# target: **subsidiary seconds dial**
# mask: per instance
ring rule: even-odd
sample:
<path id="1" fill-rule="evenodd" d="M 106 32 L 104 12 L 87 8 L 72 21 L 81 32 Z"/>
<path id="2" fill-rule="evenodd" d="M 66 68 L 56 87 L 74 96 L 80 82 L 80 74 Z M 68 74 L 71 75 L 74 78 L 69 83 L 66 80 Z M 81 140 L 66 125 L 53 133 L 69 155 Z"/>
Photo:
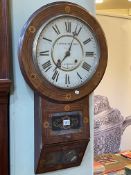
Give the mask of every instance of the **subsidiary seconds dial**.
<path id="1" fill-rule="evenodd" d="M 100 54 L 99 45 L 93 32 L 89 25 L 88 25 L 82 20 L 73 16 L 66 15 L 62 16 L 58 16 L 48 21 L 43 25 L 41 27 L 36 34 L 33 44 L 33 58 L 36 68 L 41 76 L 53 85 L 60 88 L 65 89 L 72 89 L 77 88 L 83 85 L 89 81 L 92 77 L 96 71 L 97 67 L 99 63 Z"/>

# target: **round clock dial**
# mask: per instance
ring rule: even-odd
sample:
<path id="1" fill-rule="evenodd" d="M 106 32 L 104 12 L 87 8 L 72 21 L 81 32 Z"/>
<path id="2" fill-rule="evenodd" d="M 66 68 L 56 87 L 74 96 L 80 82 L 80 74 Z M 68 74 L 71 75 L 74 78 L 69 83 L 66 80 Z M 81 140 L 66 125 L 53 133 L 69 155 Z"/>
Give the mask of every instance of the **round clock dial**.
<path id="1" fill-rule="evenodd" d="M 100 54 L 99 45 L 95 36 L 89 25 L 88 25 L 82 20 L 73 16 L 66 15 L 64 16 L 57 16 L 51 20 L 47 21 L 44 25 L 43 24 L 36 34 L 33 44 L 33 54 L 35 65 L 42 77 L 44 78 L 53 85 L 60 88 L 66 89 L 70 89 L 77 88 L 87 83 L 95 72 L 99 63 Z"/>

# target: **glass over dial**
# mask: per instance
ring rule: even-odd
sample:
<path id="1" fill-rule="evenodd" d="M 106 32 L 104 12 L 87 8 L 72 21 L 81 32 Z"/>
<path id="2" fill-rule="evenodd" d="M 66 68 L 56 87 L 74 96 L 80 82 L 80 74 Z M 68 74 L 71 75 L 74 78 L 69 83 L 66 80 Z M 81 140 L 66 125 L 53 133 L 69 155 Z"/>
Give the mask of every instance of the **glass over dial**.
<path id="1" fill-rule="evenodd" d="M 83 85 L 89 81 L 95 72 L 97 68 L 99 61 L 100 54 L 99 45 L 93 32 L 89 26 L 83 21 L 73 16 L 69 16 L 60 16 L 56 17 L 49 21 L 40 28 L 37 33 L 33 43 L 33 52 L 34 62 L 41 76 L 53 85 L 59 88 L 68 89 L 72 89 L 77 88 Z"/>

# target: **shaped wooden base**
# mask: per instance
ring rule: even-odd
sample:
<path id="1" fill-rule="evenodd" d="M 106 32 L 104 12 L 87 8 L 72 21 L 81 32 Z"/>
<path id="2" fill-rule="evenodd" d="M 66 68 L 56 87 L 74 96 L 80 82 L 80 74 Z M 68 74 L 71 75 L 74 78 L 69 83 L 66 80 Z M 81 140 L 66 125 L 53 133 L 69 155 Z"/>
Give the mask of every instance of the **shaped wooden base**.
<path id="1" fill-rule="evenodd" d="M 43 146 L 42 148 L 39 156 L 40 156 L 39 160 L 36 165 L 36 169 L 35 170 L 36 174 L 53 171 L 62 169 L 71 167 L 78 166 L 81 164 L 82 160 L 83 157 L 88 143 L 88 141 L 82 141 L 78 142 L 70 142 L 62 143 L 47 145 Z"/>
<path id="2" fill-rule="evenodd" d="M 75 102 L 65 103 L 62 104 L 42 98 L 37 94 L 35 94 L 35 151 L 35 173 L 42 173 L 61 169 L 66 168 L 72 167 L 80 165 L 89 141 L 90 134 L 89 129 L 89 109 L 88 111 L 89 101 L 87 96 L 83 99 Z"/>

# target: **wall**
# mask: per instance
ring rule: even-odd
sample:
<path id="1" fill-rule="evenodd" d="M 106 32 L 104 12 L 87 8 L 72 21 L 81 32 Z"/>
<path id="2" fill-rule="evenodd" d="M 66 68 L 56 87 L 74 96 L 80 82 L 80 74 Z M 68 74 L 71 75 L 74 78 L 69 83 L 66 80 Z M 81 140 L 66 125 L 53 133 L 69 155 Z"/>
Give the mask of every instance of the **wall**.
<path id="1" fill-rule="evenodd" d="M 127 0 L 104 0 L 103 3 L 97 4 L 96 9 L 123 9 L 128 8 L 126 9 L 131 8 L 131 2 L 130 2 Z"/>
<path id="2" fill-rule="evenodd" d="M 14 86 L 11 97 L 10 106 L 10 141 L 11 145 L 10 149 L 11 169 L 11 175 L 34 175 L 34 114 L 33 109 L 34 103 L 33 96 L 33 92 L 28 86 L 25 82 L 20 71 L 17 54 L 18 41 L 20 35 L 21 29 L 28 18 L 33 12 L 41 6 L 50 2 L 53 2 L 53 0 L 49 0 L 45 1 L 39 0 L 34 1 L 30 0 L 21 0 L 23 1 L 15 0 L 10 0 L 11 13 L 12 23 L 12 40 L 13 58 L 14 82 Z M 92 159 L 93 149 L 93 142 L 92 138 L 93 132 L 93 108 L 92 106 L 90 118 L 91 124 L 91 141 L 88 147 L 84 158 L 81 166 L 74 168 L 69 169 L 46 174 L 51 175 L 66 175 L 64 174 L 73 175 L 78 175 L 80 174 L 85 175 L 89 175 L 93 174 L 92 171 L 92 165 L 93 157 Z M 94 1 L 90 0 L 73 0 L 71 1 L 77 3 L 88 9 L 89 11 L 94 12 Z"/>
<path id="3" fill-rule="evenodd" d="M 107 69 L 105 74 L 103 80 L 95 91 L 95 94 L 100 94 L 108 97 L 110 104 L 113 108 L 115 108 L 119 109 L 124 118 L 127 116 L 131 116 L 131 85 L 131 51 L 130 53 L 131 45 L 131 18 L 129 17 L 130 18 L 119 17 L 123 15 L 121 14 L 111 16 L 97 15 L 97 18 L 102 26 L 106 35 L 109 52 L 109 57 Z M 121 150 L 124 150 L 131 149 L 131 141 L 130 137 L 131 129 L 131 124 L 125 131 L 123 135 L 122 136 L 121 146 Z"/>

